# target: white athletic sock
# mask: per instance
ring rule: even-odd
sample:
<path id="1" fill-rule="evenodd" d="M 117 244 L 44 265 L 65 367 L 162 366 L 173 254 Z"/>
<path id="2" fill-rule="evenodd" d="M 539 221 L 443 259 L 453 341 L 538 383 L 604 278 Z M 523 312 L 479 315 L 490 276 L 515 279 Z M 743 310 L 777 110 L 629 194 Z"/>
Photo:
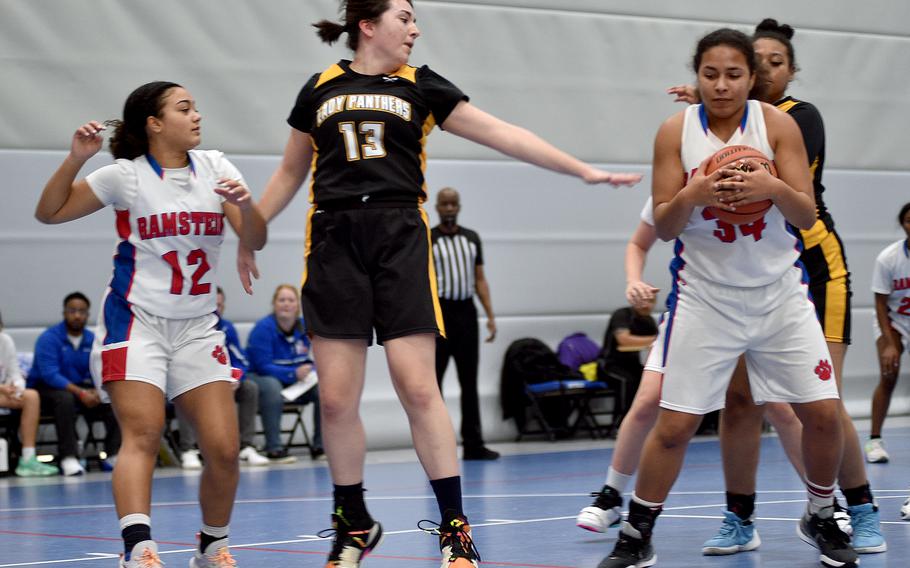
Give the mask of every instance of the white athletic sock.
<path id="1" fill-rule="evenodd" d="M 22 446 L 22 451 L 21 458 L 24 460 L 29 460 L 36 457 L 36 450 L 35 446 L 29 447 Z"/>
<path id="2" fill-rule="evenodd" d="M 127 514 L 119 520 L 120 528 L 121 531 L 130 526 L 140 524 L 151 526 L 150 516 L 142 513 Z"/>
<path id="3" fill-rule="evenodd" d="M 808 511 L 810 515 L 816 514 L 823 518 L 833 516 L 834 493 L 835 485 L 827 486 L 819 486 L 806 478 L 806 483 L 808 498 Z"/>
<path id="4" fill-rule="evenodd" d="M 634 474 L 624 474 L 616 470 L 611 466 L 608 470 L 608 472 L 605 483 L 620 493 L 623 493 L 626 487 Z"/>
<path id="5" fill-rule="evenodd" d="M 640 498 L 635 494 L 633 493 L 631 499 L 637 503 L 650 509 L 654 510 L 662 507 L 664 503 L 654 503 L 646 501 Z"/>
<path id="6" fill-rule="evenodd" d="M 201 531 L 208 535 L 217 539 L 220 539 L 228 536 L 229 532 L 229 524 L 222 527 L 214 527 L 203 523 L 201 526 Z"/>

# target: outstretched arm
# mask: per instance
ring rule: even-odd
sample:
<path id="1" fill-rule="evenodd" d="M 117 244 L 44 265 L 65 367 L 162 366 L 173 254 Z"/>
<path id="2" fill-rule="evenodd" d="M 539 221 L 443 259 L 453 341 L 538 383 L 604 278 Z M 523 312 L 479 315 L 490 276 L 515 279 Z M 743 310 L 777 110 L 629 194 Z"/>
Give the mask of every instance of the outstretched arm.
<path id="1" fill-rule="evenodd" d="M 258 206 L 263 222 L 267 223 L 282 211 L 296 194 L 308 175 L 313 154 L 313 149 L 310 135 L 296 129 L 292 128 L 281 163 L 268 182 Z M 242 242 L 238 245 L 237 262 L 237 270 L 244 290 L 249 294 L 253 293 L 252 280 L 260 278 L 254 252 Z"/>
<path id="2" fill-rule="evenodd" d="M 47 183 L 36 207 L 35 216 L 41 223 L 56 224 L 71 221 L 88 215 L 103 208 L 104 204 L 97 198 L 85 180 L 74 181 L 77 175 L 87 160 L 100 150 L 103 140 L 100 134 L 105 128 L 102 124 L 96 121 L 92 121 L 79 127 L 73 136 L 70 153 Z"/>
<path id="3" fill-rule="evenodd" d="M 516 159 L 553 171 L 578 177 L 591 184 L 602 183 L 609 183 L 615 186 L 622 185 L 632 185 L 641 180 L 641 174 L 613 173 L 597 169 L 560 150 L 530 131 L 504 121 L 489 114 L 462 100 L 455 108 L 442 125 L 445 130 L 474 142 L 487 146 Z"/>

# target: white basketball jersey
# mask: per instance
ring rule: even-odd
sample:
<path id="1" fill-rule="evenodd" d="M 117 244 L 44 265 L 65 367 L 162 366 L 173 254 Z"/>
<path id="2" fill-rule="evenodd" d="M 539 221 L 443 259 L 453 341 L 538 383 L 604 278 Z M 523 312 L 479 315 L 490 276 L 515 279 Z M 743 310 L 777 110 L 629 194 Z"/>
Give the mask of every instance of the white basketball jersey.
<path id="1" fill-rule="evenodd" d="M 705 207 L 695 207 L 686 226 L 677 239 L 675 249 L 676 257 L 671 266 L 676 273 L 681 269 L 694 273 L 701 278 L 729 286 L 746 287 L 764 286 L 776 281 L 797 262 L 800 253 L 798 240 L 777 207 L 771 207 L 764 217 L 750 224 L 734 225 L 716 220 Z M 768 140 L 765 122 L 760 101 L 748 100 L 740 126 L 727 142 L 720 140 L 708 127 L 708 120 L 702 105 L 692 105 L 685 112 L 682 136 L 681 157 L 687 181 L 705 159 L 724 147 L 732 145 L 746 145 L 756 148 L 773 160 L 774 153 Z"/>
<path id="2" fill-rule="evenodd" d="M 113 277 L 109 285 L 111 292 L 154 315 L 176 319 L 194 318 L 215 311 L 216 286 L 213 282 L 224 235 L 223 198 L 213 191 L 220 177 L 242 180 L 240 173 L 219 151 L 189 151 L 189 167 L 177 169 L 162 169 L 150 154 L 131 160 L 121 159 L 90 174 L 86 179 L 101 203 L 114 206 L 119 240 L 115 248 Z"/>
<path id="3" fill-rule="evenodd" d="M 653 227 L 655 224 L 653 210 L 653 197 L 649 196 L 646 201 L 640 213 L 640 220 Z"/>
<path id="4" fill-rule="evenodd" d="M 893 327 L 899 331 L 904 337 L 910 339 L 910 251 L 905 240 L 900 240 L 887 247 L 877 256 L 873 272 L 871 289 L 874 293 L 888 295 L 888 306 L 889 316 Z"/>

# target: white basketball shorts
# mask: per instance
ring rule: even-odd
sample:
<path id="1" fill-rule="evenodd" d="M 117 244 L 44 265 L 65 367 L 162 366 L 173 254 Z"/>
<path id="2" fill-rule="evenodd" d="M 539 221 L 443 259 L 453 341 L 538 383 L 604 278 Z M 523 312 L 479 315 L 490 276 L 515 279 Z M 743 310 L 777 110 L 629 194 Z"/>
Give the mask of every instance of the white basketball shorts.
<path id="1" fill-rule="evenodd" d="M 745 354 L 751 390 L 755 403 L 774 402 L 801 403 L 838 398 L 833 366 L 823 332 L 803 281 L 803 269 L 794 266 L 778 282 L 755 288 L 731 287 L 691 277 L 681 272 L 671 296 L 671 310 L 661 324 L 658 339 L 663 355 L 663 381 L 661 393 L 661 407 L 690 414 L 705 414 L 724 407 L 726 391 L 739 355 Z"/>
<path id="2" fill-rule="evenodd" d="M 211 382 L 233 380 L 223 332 L 217 329 L 217 318 L 213 313 L 187 319 L 172 319 L 155 316 L 108 291 L 102 303 L 103 310 L 99 317 L 92 353 L 92 373 L 96 384 L 104 385 L 113 381 L 132 380 L 154 384 L 171 400 L 192 389 Z"/>

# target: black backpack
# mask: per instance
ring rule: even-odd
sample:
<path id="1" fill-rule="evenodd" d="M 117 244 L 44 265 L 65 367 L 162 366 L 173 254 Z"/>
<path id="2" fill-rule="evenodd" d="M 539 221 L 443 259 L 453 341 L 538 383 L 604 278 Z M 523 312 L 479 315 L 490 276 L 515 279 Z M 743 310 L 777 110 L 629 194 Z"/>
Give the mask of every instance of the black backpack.
<path id="1" fill-rule="evenodd" d="M 503 419 L 514 418 L 520 430 L 524 428 L 525 420 L 525 408 L 528 402 L 525 385 L 561 379 L 572 379 L 581 378 L 581 374 L 560 363 L 554 351 L 541 340 L 534 338 L 522 338 L 511 343 L 505 354 L 501 374 L 500 390 Z M 560 399 L 546 401 L 542 408 L 548 424 L 554 428 L 565 428 L 568 416 L 568 404 Z"/>

